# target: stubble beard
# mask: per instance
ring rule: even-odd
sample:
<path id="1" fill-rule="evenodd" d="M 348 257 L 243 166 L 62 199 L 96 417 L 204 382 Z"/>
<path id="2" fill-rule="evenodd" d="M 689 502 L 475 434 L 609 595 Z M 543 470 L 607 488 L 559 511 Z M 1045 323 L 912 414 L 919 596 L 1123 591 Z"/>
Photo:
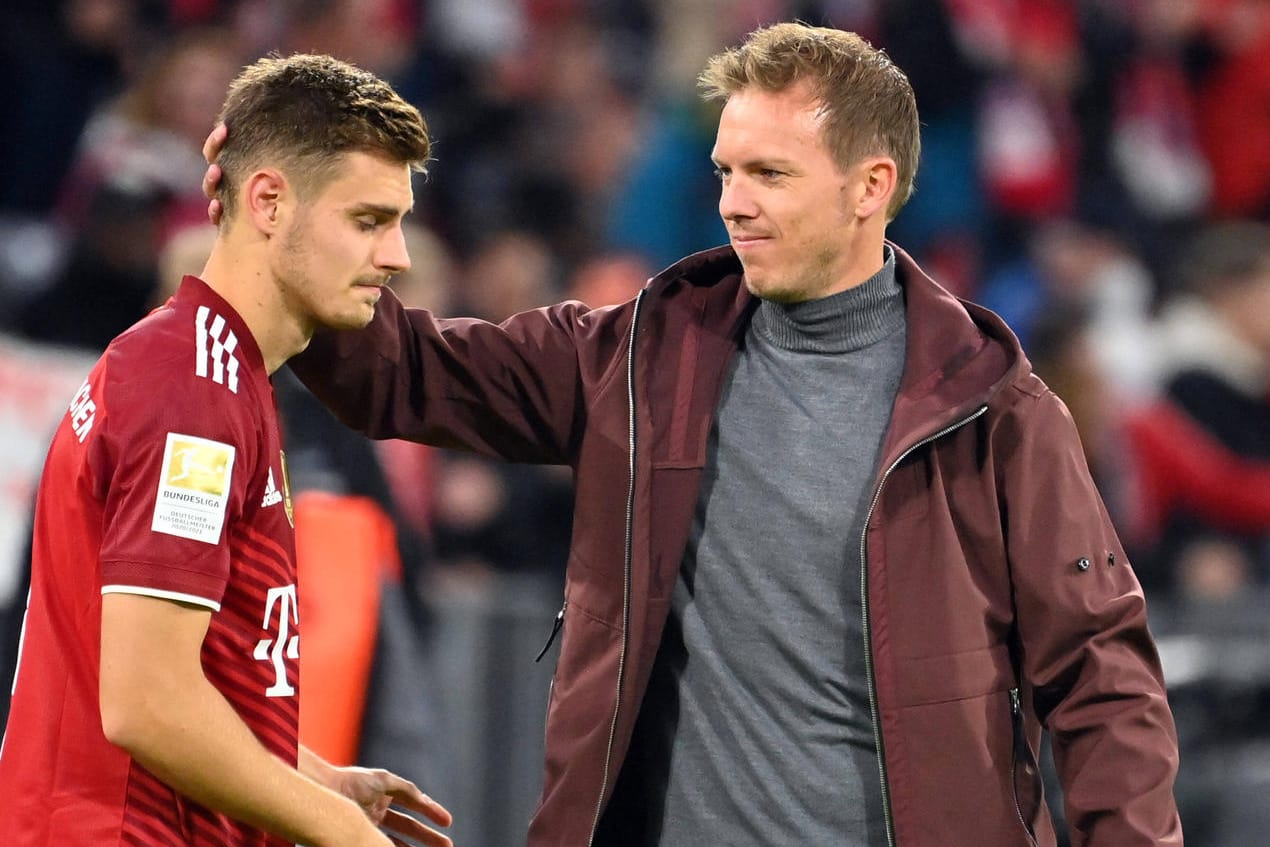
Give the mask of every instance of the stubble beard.
<path id="1" fill-rule="evenodd" d="M 745 269 L 744 281 L 748 291 L 760 299 L 781 303 L 788 302 L 791 295 L 785 280 L 780 278 L 766 270 L 756 272 L 749 269 Z"/>
<path id="2" fill-rule="evenodd" d="M 351 280 L 343 287 L 332 292 L 328 302 L 323 302 L 316 294 L 317 286 L 308 269 L 312 254 L 306 242 L 305 217 L 300 217 L 282 237 L 280 246 L 281 264 L 275 276 L 275 282 L 282 291 L 284 300 L 303 323 L 309 326 L 344 330 L 365 328 L 373 319 L 376 303 L 365 311 L 360 297 L 354 298 L 355 286 L 386 284 L 388 277 L 381 274 L 365 275 Z M 323 309 L 330 305 L 336 305 L 335 309 Z"/>

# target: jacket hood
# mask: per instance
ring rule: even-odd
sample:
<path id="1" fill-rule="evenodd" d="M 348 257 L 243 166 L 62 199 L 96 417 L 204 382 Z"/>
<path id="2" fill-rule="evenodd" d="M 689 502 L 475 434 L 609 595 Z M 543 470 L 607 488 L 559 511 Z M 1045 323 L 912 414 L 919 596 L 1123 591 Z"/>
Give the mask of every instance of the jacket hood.
<path id="1" fill-rule="evenodd" d="M 891 243 L 897 257 L 897 277 L 905 293 L 908 322 L 908 341 L 905 368 L 884 453 L 889 464 L 896 447 L 925 438 L 989 403 L 1007 387 L 1029 376 L 1032 367 L 1013 332 L 998 315 L 976 304 L 958 298 L 930 278 L 905 251 Z"/>

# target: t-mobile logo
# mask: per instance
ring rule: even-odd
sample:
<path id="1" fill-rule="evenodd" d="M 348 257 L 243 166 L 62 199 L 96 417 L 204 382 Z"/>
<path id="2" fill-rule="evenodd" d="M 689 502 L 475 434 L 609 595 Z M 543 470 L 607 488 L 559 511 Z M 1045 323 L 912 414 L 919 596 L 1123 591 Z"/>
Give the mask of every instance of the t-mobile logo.
<path id="1" fill-rule="evenodd" d="M 298 634 L 290 634 L 298 625 L 298 609 L 295 584 L 283 587 L 269 589 L 262 628 L 267 632 L 275 631 L 271 626 L 276 605 L 278 611 L 276 621 L 277 637 L 259 640 L 253 655 L 257 661 L 272 661 L 276 675 L 275 683 L 265 691 L 268 697 L 295 696 L 296 690 L 287 680 L 285 659 L 299 660 Z"/>

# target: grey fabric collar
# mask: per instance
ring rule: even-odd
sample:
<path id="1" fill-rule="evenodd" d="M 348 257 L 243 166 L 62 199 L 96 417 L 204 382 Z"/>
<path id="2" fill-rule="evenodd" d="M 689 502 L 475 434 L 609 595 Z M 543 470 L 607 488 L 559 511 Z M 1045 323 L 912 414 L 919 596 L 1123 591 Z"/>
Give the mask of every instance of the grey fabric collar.
<path id="1" fill-rule="evenodd" d="M 763 301 L 754 315 L 752 330 L 777 347 L 796 352 L 823 353 L 843 353 L 868 347 L 903 327 L 905 319 L 902 291 L 896 279 L 894 251 L 886 245 L 886 259 L 882 268 L 873 276 L 860 285 L 824 298 L 791 304 Z"/>

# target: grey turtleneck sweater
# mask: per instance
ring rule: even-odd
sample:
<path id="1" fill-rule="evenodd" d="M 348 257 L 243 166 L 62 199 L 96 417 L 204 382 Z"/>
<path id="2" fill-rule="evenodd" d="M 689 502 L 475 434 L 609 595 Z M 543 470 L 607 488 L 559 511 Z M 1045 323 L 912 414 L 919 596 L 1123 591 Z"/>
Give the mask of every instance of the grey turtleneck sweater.
<path id="1" fill-rule="evenodd" d="M 794 844 L 870 847 L 886 844 L 878 767 L 865 675 L 861 591 L 861 536 L 883 438 L 903 369 L 906 331 L 903 301 L 889 247 L 885 267 L 864 284 L 824 299 L 790 305 L 761 303 L 727 377 L 712 430 L 700 498 L 667 625 L 631 750 L 644 764 L 645 796 L 653 798 L 637 828 L 646 830 L 646 843 L 663 847 Z"/>

